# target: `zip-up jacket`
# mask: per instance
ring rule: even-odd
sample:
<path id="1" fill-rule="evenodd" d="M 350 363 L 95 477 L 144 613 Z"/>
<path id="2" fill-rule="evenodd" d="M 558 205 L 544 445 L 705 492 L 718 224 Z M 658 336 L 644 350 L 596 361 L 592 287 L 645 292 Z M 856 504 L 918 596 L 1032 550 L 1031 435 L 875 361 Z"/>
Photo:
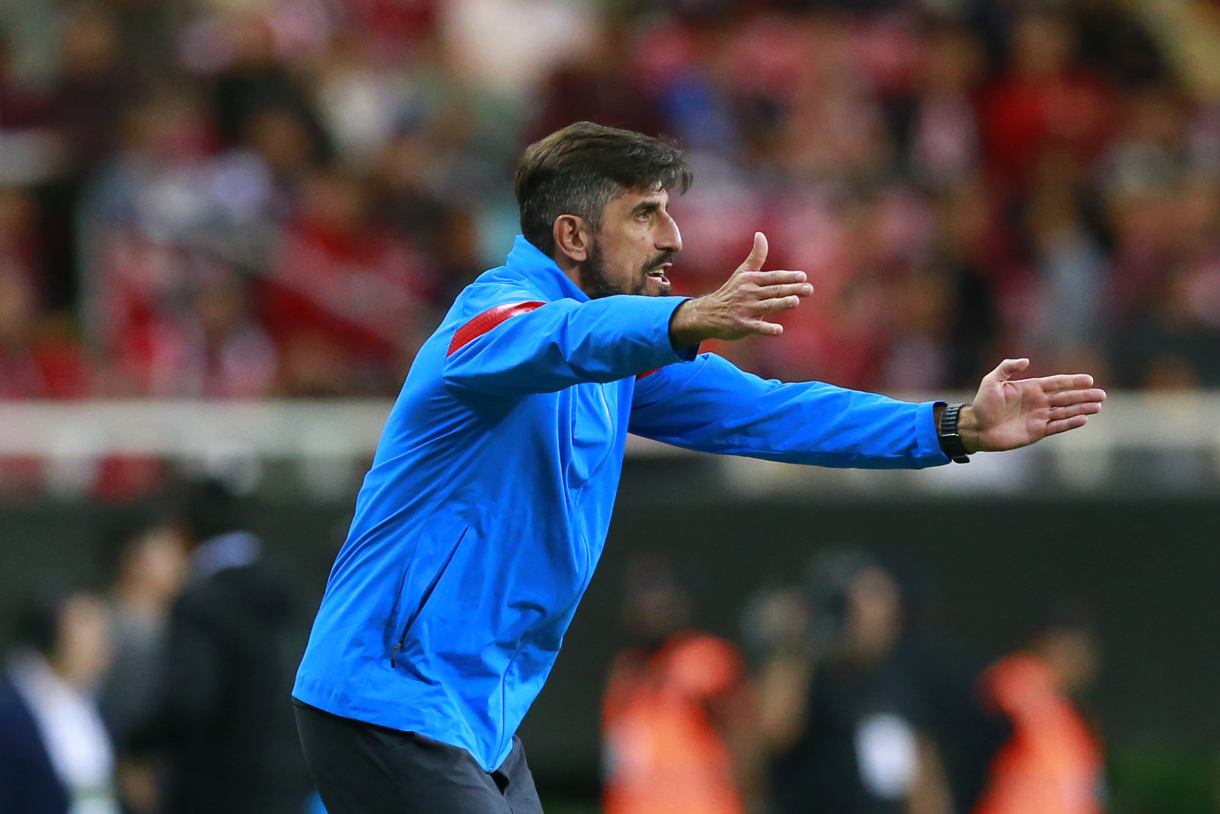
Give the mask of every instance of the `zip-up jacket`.
<path id="1" fill-rule="evenodd" d="M 423 735 L 467 750 L 487 772 L 499 767 L 511 749 L 513 735 L 550 672 L 566 631 L 600 556 L 611 517 L 628 432 L 690 449 L 833 467 L 919 468 L 948 462 L 937 443 L 931 403 L 912 404 L 819 383 L 778 383 L 747 374 L 716 355 L 672 347 L 669 320 L 682 299 L 619 295 L 590 300 L 546 255 L 519 236 L 504 266 L 485 273 L 460 294 L 439 327 L 421 348 L 389 417 L 372 465 L 362 485 L 348 537 L 335 562 L 293 690 L 294 698 L 333 714 Z"/>

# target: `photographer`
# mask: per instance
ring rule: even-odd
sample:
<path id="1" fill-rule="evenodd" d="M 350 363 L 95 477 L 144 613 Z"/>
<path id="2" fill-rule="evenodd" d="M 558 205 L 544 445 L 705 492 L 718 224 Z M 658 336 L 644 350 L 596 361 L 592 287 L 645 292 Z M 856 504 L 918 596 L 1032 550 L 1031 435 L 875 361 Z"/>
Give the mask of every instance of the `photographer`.
<path id="1" fill-rule="evenodd" d="M 769 650 L 760 679 L 761 732 L 769 753 L 772 809 L 777 814 L 951 814 L 953 805 L 937 748 L 929 734 L 930 714 L 923 696 L 918 659 L 903 643 L 901 594 L 894 576 L 862 551 L 839 551 L 817 557 L 810 566 L 803 592 L 776 591 L 755 606 L 747 634 Z"/>

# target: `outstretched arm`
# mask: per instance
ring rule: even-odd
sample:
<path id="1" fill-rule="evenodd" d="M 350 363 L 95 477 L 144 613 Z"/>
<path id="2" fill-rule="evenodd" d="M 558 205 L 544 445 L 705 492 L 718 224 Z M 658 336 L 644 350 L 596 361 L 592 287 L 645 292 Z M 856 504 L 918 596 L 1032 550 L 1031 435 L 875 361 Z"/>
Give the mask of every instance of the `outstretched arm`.
<path id="1" fill-rule="evenodd" d="M 932 403 L 914 404 L 821 383 L 788 383 L 766 380 L 738 369 L 722 357 L 703 353 L 691 364 L 665 367 L 636 381 L 629 428 L 630 432 L 677 446 L 709 452 L 832 467 L 879 468 L 920 468 L 949 462 L 937 443 Z"/>
<path id="2" fill-rule="evenodd" d="M 914 404 L 821 383 L 779 383 L 745 373 L 718 355 L 702 354 L 691 364 L 664 368 L 637 380 L 630 423 L 630 432 L 685 448 L 822 466 L 866 468 L 920 468 L 948 462 L 937 438 L 938 404 Z M 1093 387 L 1091 377 L 1081 374 L 1012 381 L 1011 374 L 1027 366 L 1027 359 L 1005 362 L 985 378 L 972 404 L 962 409 L 958 427 L 969 452 L 1010 450 L 1085 424 L 1087 416 L 1098 412 L 1106 393 Z"/>

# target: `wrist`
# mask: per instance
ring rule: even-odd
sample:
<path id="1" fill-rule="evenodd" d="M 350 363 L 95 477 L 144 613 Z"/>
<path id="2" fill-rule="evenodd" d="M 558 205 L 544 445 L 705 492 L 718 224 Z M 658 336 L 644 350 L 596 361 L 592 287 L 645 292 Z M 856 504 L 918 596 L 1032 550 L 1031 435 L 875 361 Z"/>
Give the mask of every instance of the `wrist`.
<path id="1" fill-rule="evenodd" d="M 971 405 L 967 404 L 961 408 L 958 418 L 958 432 L 967 451 L 972 454 L 981 450 L 981 430 L 976 413 Z"/>
<path id="2" fill-rule="evenodd" d="M 941 450 L 951 461 L 958 463 L 968 463 L 970 454 L 975 450 L 966 444 L 961 431 L 960 418 L 970 406 L 963 403 L 947 404 L 942 402 L 934 406 L 937 439 Z"/>
<path id="3" fill-rule="evenodd" d="M 699 298 L 685 300 L 676 307 L 671 316 L 669 326 L 669 334 L 672 345 L 676 348 L 685 348 L 697 346 L 705 339 L 699 327 Z"/>

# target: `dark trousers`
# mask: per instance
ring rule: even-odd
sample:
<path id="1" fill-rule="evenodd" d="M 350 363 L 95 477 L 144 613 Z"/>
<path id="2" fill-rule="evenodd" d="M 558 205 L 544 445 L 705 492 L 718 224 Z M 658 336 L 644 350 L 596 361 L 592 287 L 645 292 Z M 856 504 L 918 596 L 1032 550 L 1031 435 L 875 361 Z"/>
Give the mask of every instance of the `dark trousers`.
<path id="1" fill-rule="evenodd" d="M 330 714 L 294 700 L 298 728 L 305 758 L 328 814 L 543 814 L 521 742 L 514 736 L 512 751 L 502 766 L 492 773 L 484 772 L 467 751 L 415 733 L 395 730 Z"/>

